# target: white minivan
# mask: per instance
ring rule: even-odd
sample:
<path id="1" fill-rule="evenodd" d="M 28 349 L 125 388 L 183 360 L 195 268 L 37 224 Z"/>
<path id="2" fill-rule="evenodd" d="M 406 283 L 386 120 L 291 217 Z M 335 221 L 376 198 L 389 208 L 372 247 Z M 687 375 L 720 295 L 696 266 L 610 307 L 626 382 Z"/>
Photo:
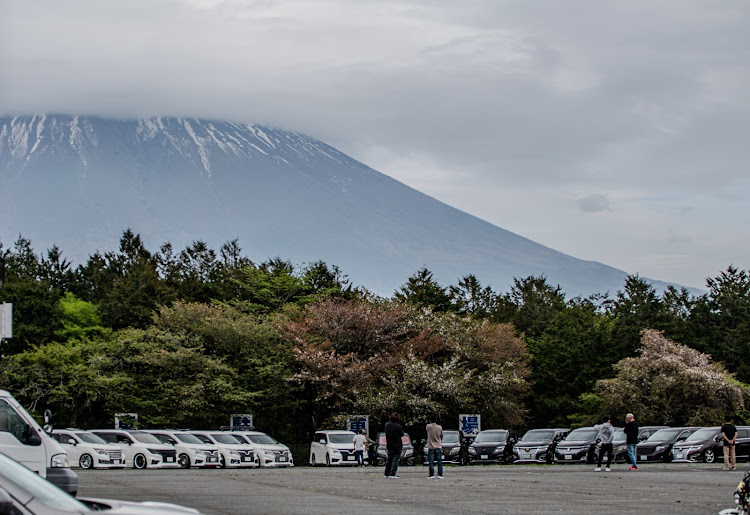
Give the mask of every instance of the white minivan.
<path id="1" fill-rule="evenodd" d="M 329 466 L 336 465 L 356 465 L 357 463 L 354 453 L 354 438 L 356 435 L 353 431 L 339 430 L 322 430 L 315 433 L 314 439 L 311 444 L 310 463 L 313 467 L 319 464 L 324 464 Z"/>
<path id="2" fill-rule="evenodd" d="M 212 467 L 220 467 L 221 460 L 217 446 L 210 443 L 207 444 L 192 434 L 180 431 L 164 430 L 147 430 L 147 432 L 153 435 L 162 443 L 173 446 L 177 454 L 177 462 L 181 468 L 186 468 L 195 467 L 199 468 Z"/>
<path id="3" fill-rule="evenodd" d="M 109 444 L 93 433 L 77 429 L 56 430 L 51 431 L 51 436 L 58 440 L 67 453 L 70 463 L 83 469 L 98 468 L 125 468 L 125 463 L 122 451 L 119 446 Z"/>
<path id="4" fill-rule="evenodd" d="M 126 465 L 137 469 L 178 467 L 175 449 L 171 446 L 162 443 L 154 436 L 142 431 L 131 431 L 112 429 L 98 429 L 90 431 L 109 443 L 116 444 L 122 449 Z"/>
<path id="5" fill-rule="evenodd" d="M 236 438 L 229 433 L 218 431 L 190 431 L 190 435 L 198 439 L 204 443 L 216 446 L 219 450 L 221 463 L 222 468 L 231 467 L 259 467 L 258 460 L 252 447 L 240 439 Z"/>
<path id="6" fill-rule="evenodd" d="M 270 436 L 262 432 L 256 431 L 239 431 L 228 433 L 238 436 L 246 441 L 251 445 L 259 459 L 259 463 L 261 467 L 290 467 L 294 466 L 293 456 L 288 446 L 280 443 Z"/>
<path id="7" fill-rule="evenodd" d="M 42 429 L 39 425 L 7 390 L 0 390 L 0 452 L 13 459 L 51 482 L 68 493 L 75 495 L 78 488 L 78 476 L 70 469 L 67 454 L 60 444 Z M 45 414 L 45 424 L 49 423 L 50 414 Z"/>

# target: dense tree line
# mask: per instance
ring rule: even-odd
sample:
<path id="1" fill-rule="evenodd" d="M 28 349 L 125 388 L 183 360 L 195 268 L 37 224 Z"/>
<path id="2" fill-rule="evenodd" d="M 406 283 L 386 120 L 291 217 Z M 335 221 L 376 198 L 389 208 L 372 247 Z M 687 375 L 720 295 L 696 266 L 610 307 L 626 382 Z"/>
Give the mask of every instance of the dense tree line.
<path id="1" fill-rule="evenodd" d="M 426 267 L 415 272 L 391 298 L 380 298 L 351 283 L 337 267 L 320 261 L 299 267 L 278 257 L 256 264 L 243 255 L 237 241 L 226 242 L 217 252 L 198 240 L 178 253 L 167 242 L 156 253 L 146 249 L 139 235 L 124 231 L 117 251 L 95 254 L 75 268 L 56 246 L 39 256 L 22 236 L 7 248 L 0 244 L 5 271 L 0 300 L 14 304 L 14 338 L 4 341 L 0 385 L 13 391 L 32 410 L 54 409 L 60 423 L 87 427 L 109 425 L 115 412 L 138 412 L 144 425 L 187 427 L 224 425 L 230 413 L 253 411 L 258 427 L 293 441 L 306 441 L 310 432 L 325 425 L 339 425 L 346 414 L 366 413 L 376 421 L 395 408 L 417 429 L 431 412 L 449 422 L 463 412 L 481 412 L 486 426 L 566 426 L 587 423 L 603 410 L 640 411 L 642 422 L 707 423 L 727 409 L 744 419 L 750 366 L 750 276 L 732 266 L 707 282 L 707 294 L 696 296 L 671 287 L 660 293 L 638 276 L 629 276 L 619 292 L 570 299 L 544 277 L 516 278 L 507 292 L 496 292 L 469 274 L 453 285 L 441 286 Z M 644 390 L 640 384 L 658 384 L 668 367 L 647 365 L 653 361 L 675 365 L 670 375 L 697 378 L 682 390 Z M 688 399 L 668 414 L 655 399 L 666 396 Z"/>

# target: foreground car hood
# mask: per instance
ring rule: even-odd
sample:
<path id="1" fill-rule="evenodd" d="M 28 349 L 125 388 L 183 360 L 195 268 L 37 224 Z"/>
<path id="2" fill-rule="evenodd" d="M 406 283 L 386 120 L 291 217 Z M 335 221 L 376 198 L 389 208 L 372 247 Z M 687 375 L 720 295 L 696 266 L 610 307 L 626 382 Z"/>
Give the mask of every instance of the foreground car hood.
<path id="1" fill-rule="evenodd" d="M 534 442 L 530 441 L 531 442 L 516 443 L 513 447 L 517 448 L 536 447 L 548 445 L 552 445 L 552 443 L 550 442 L 542 441 L 538 441 Z"/>
<path id="2" fill-rule="evenodd" d="M 150 515 L 169 514 L 173 513 L 178 514 L 200 514 L 199 510 L 175 504 L 151 501 L 135 502 L 107 499 L 93 498 L 79 498 L 78 500 L 91 507 L 95 510 L 98 508 L 104 510 L 108 513 L 123 515 Z"/>
<path id="3" fill-rule="evenodd" d="M 590 445 L 594 443 L 593 441 L 563 441 L 558 444 L 558 448 L 577 447 L 588 445 Z"/>
<path id="4" fill-rule="evenodd" d="M 254 444 L 254 448 L 255 447 L 259 450 L 282 451 L 287 451 L 290 449 L 285 445 L 262 444 Z M 336 447 L 337 449 L 340 447 Z"/>

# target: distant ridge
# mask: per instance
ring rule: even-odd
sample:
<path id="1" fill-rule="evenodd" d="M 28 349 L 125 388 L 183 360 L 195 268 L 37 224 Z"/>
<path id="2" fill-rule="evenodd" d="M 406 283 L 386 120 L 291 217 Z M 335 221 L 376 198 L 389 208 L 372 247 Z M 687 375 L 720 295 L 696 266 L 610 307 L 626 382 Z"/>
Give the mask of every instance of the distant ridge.
<path id="1" fill-rule="evenodd" d="M 40 252 L 56 243 L 70 260 L 83 263 L 92 252 L 114 250 L 126 227 L 140 234 L 151 251 L 168 241 L 178 250 L 200 239 L 215 249 L 236 237 L 247 256 L 259 261 L 277 255 L 298 264 L 320 260 L 339 266 L 354 284 L 388 296 L 421 267 L 427 267 L 441 284 L 453 284 L 469 273 L 497 291 L 507 291 L 514 277 L 545 274 L 551 284 L 559 284 L 569 297 L 622 290 L 627 273 L 604 264 L 573 258 L 451 207 L 374 170 L 318 140 L 302 134 L 257 125 L 189 118 L 161 117 L 128 120 L 62 115 L 0 117 L 0 240 L 8 247 L 20 233 Z M 666 283 L 654 282 L 658 290 Z"/>

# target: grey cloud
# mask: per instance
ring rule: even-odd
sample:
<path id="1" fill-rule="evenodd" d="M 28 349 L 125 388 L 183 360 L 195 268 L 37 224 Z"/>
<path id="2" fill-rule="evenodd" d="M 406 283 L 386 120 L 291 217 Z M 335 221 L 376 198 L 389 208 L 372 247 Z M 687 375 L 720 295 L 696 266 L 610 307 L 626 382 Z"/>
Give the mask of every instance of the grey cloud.
<path id="1" fill-rule="evenodd" d="M 596 213 L 606 211 L 611 211 L 609 198 L 605 195 L 601 194 L 593 194 L 577 200 L 576 203 L 581 211 L 589 213 Z"/>

